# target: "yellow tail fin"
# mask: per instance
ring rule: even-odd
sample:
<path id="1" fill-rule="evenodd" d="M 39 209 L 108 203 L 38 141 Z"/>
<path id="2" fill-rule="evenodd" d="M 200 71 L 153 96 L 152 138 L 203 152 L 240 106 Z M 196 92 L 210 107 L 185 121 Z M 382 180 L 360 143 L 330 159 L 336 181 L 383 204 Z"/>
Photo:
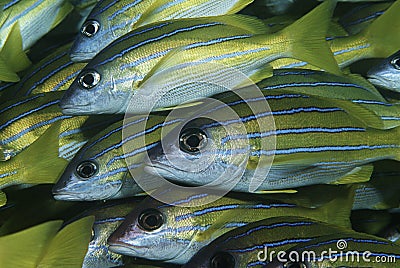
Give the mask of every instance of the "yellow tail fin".
<path id="1" fill-rule="evenodd" d="M 359 34 L 365 36 L 369 42 L 373 47 L 373 56 L 379 58 L 384 58 L 388 57 L 400 49 L 400 22 L 399 18 L 400 10 L 400 1 L 395 1 L 388 10 L 384 11 L 386 12 L 378 18 L 368 27 Z"/>
<path id="2" fill-rule="evenodd" d="M 331 17 L 337 1 L 328 0 L 318 6 L 310 12 L 289 26 L 282 30 L 281 34 L 292 43 L 292 57 L 309 63 L 310 64 L 332 73 L 341 75 L 340 69 L 325 38 L 329 27 L 331 23 Z"/>

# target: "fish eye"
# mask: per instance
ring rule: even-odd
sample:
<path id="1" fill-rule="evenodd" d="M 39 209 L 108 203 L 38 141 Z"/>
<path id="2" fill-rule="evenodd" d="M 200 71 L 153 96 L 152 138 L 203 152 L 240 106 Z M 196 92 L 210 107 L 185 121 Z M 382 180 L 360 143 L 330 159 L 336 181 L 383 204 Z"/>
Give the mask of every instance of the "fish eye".
<path id="1" fill-rule="evenodd" d="M 157 210 L 153 209 L 152 209 L 144 211 L 140 214 L 138 222 L 140 228 L 141 228 L 146 231 L 153 231 L 160 228 L 164 223 L 164 218 L 161 212 Z"/>
<path id="2" fill-rule="evenodd" d="M 89 71 L 82 74 L 79 79 L 79 83 L 83 88 L 88 89 L 89 89 L 95 86 L 99 83 L 100 79 L 100 75 L 98 72 L 94 71 Z"/>
<path id="3" fill-rule="evenodd" d="M 400 70 L 400 57 L 395 57 L 397 58 L 393 58 L 391 62 L 391 65 L 395 68 L 399 70 Z"/>
<path id="4" fill-rule="evenodd" d="M 306 265 L 304 263 L 300 262 L 289 262 L 291 261 L 288 262 L 282 267 L 287 268 L 306 268 Z"/>
<path id="5" fill-rule="evenodd" d="M 81 178 L 86 179 L 92 177 L 97 171 L 97 166 L 94 162 L 90 161 L 84 161 L 77 166 L 76 171 L 76 172 Z"/>
<path id="6" fill-rule="evenodd" d="M 98 31 L 100 27 L 100 25 L 97 21 L 93 20 L 88 20 L 90 21 L 86 21 L 81 28 L 81 33 L 86 36 L 89 37 L 91 37 L 95 35 Z"/>
<path id="7" fill-rule="evenodd" d="M 180 135 L 179 142 L 180 149 L 185 152 L 190 153 L 197 153 L 203 148 L 207 145 L 207 138 L 206 134 L 202 130 L 195 128 L 190 128 L 183 130 Z"/>
<path id="8" fill-rule="evenodd" d="M 235 261 L 234 257 L 230 254 L 226 252 L 218 252 L 211 258 L 210 265 L 211 268 L 234 268 L 235 266 Z"/>

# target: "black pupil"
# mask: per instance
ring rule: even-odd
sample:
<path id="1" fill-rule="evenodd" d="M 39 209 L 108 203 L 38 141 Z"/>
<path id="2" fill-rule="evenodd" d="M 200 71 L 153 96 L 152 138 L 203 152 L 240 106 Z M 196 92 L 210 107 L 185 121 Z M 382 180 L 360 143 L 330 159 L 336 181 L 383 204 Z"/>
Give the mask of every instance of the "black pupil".
<path id="1" fill-rule="evenodd" d="M 91 162 L 84 162 L 77 167 L 77 172 L 80 177 L 84 178 L 88 178 L 92 176 L 96 173 L 97 168 L 95 164 Z"/>
<path id="2" fill-rule="evenodd" d="M 82 80 L 85 84 L 89 85 L 93 85 L 95 81 L 94 78 L 95 77 L 91 74 L 86 74 L 83 78 L 83 80 Z"/>
<path id="3" fill-rule="evenodd" d="M 90 35 L 91 35 L 95 34 L 96 30 L 96 28 L 93 24 L 89 24 L 84 27 L 84 32 L 85 32 Z"/>
<path id="4" fill-rule="evenodd" d="M 193 134 L 189 136 L 186 141 L 186 144 L 191 147 L 199 147 L 201 141 L 199 136 L 198 136 L 194 134 Z"/>
<path id="5" fill-rule="evenodd" d="M 156 216 L 154 215 L 150 215 L 146 217 L 145 221 L 146 225 L 149 225 L 147 226 L 152 227 L 157 226 L 158 220 Z"/>
<path id="6" fill-rule="evenodd" d="M 144 229 L 148 231 L 156 230 L 157 229 L 161 227 L 163 223 L 163 218 L 161 214 L 161 213 L 156 210 L 151 210 L 143 212 L 139 218 L 139 225 Z"/>
<path id="7" fill-rule="evenodd" d="M 220 252 L 215 255 L 214 256 L 211 260 L 211 268 L 231 268 L 235 267 L 235 261 L 232 255 L 228 253 L 224 252 Z"/>
<path id="8" fill-rule="evenodd" d="M 93 166 L 91 165 L 88 165 L 84 166 L 81 170 L 82 174 L 86 176 L 90 176 L 93 172 Z"/>

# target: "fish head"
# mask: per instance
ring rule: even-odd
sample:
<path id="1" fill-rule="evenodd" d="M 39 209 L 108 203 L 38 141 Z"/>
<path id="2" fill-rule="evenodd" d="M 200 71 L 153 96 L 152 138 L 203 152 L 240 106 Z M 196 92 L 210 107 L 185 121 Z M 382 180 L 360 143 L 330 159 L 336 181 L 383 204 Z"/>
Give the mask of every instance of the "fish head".
<path id="1" fill-rule="evenodd" d="M 380 64 L 374 67 L 368 71 L 367 76 L 369 81 L 373 84 L 387 89 L 396 91 L 400 91 L 400 50 L 385 60 Z"/>
<path id="2" fill-rule="evenodd" d="M 99 59 L 101 58 L 95 57 L 80 73 L 61 98 L 59 106 L 64 114 L 73 115 L 109 114 L 125 113 L 132 92 L 131 88 L 132 84 L 128 79 L 124 79 L 122 74 L 115 65 L 105 63 L 98 64 Z"/>
<path id="3" fill-rule="evenodd" d="M 88 201 L 110 199 L 117 197 L 124 183 L 124 180 L 128 173 L 126 169 L 122 170 L 115 168 L 108 168 L 104 162 L 99 158 L 95 159 L 86 157 L 75 157 L 68 165 L 64 172 L 58 181 L 54 186 L 52 190 L 55 199 L 59 200 L 78 201 Z"/>
<path id="4" fill-rule="evenodd" d="M 147 197 L 129 214 L 127 215 L 125 220 L 109 238 L 108 242 L 111 251 L 121 254 L 137 257 L 142 257 L 147 259 L 167 261 L 172 260 L 176 261 L 181 255 L 185 254 L 193 239 L 197 231 L 192 227 L 197 225 L 192 217 L 184 218 L 179 216 L 186 215 L 190 215 L 190 211 L 188 208 L 169 205 L 161 202 L 151 197 Z"/>
<path id="5" fill-rule="evenodd" d="M 203 118 L 197 118 L 185 124 L 183 127 L 179 126 L 164 137 L 161 143 L 148 151 L 148 159 L 146 163 L 145 171 L 155 175 L 159 175 L 173 181 L 195 185 L 203 185 L 207 183 L 213 183 L 213 187 L 221 186 L 225 189 L 225 183 L 230 180 L 242 175 L 245 169 L 249 153 L 249 149 L 247 144 L 241 140 L 233 141 L 227 141 L 226 137 L 234 132 L 238 133 L 237 129 L 227 129 L 216 121 Z"/>
<path id="6" fill-rule="evenodd" d="M 82 25 L 78 34 L 71 48 L 70 53 L 71 60 L 75 62 L 87 62 L 91 60 L 98 53 L 114 39 L 109 39 L 112 34 L 105 26 L 105 22 L 102 18 L 97 16 L 91 17 L 89 16 Z"/>

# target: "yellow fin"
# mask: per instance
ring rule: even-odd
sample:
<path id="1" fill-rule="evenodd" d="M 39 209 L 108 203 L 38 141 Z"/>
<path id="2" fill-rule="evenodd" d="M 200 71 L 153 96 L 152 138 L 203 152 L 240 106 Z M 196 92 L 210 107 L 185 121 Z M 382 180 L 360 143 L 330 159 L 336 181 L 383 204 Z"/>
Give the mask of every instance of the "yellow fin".
<path id="1" fill-rule="evenodd" d="M 370 180 L 372 173 L 373 169 L 373 165 L 369 163 L 369 165 L 360 166 L 355 168 L 349 172 L 347 174 L 336 181 L 331 183 L 332 184 L 350 184 L 355 183 L 366 182 Z"/>
<path id="2" fill-rule="evenodd" d="M 363 106 L 351 102 L 346 100 L 335 99 L 333 100 L 329 100 L 339 107 L 346 111 L 349 115 L 359 120 L 364 123 L 367 127 L 378 129 L 385 129 L 384 123 L 383 122 L 380 116 L 377 115 L 377 114 Z"/>
<path id="3" fill-rule="evenodd" d="M 18 75 L 12 70 L 11 70 L 7 64 L 1 56 L 1 51 L 0 54 L 0 81 L 11 82 L 18 82 L 20 79 Z"/>
<path id="4" fill-rule="evenodd" d="M 326 222 L 332 223 L 332 224 L 347 228 L 351 228 L 350 216 L 353 205 L 355 192 L 353 185 L 347 185 L 343 186 L 339 185 L 333 186 L 331 187 L 338 187 L 338 190 L 334 190 L 336 194 L 335 198 L 327 202 L 318 208 L 318 212 L 325 218 Z"/>
<path id="5" fill-rule="evenodd" d="M 56 17 L 55 20 L 54 20 L 51 28 L 53 28 L 57 26 L 60 22 L 64 20 L 67 15 L 74 9 L 74 6 L 68 1 L 64 1 L 64 4 L 60 8 Z"/>
<path id="6" fill-rule="evenodd" d="M 19 23 L 18 22 L 13 25 L 10 32 L 0 53 L 1 57 L 6 63 L 10 69 L 16 72 L 22 71 L 31 65 L 31 62 L 23 50 L 22 36 L 21 36 Z"/>
<path id="7" fill-rule="evenodd" d="M 50 221 L 16 233 L 0 237 L 0 267 L 5 268 L 29 268 L 36 267 L 42 252 L 49 242 L 55 236 L 63 221 Z"/>
<path id="8" fill-rule="evenodd" d="M 4 206 L 6 204 L 7 200 L 6 194 L 4 192 L 0 191 L 0 207 Z"/>
<path id="9" fill-rule="evenodd" d="M 395 1 L 385 12 L 372 23 L 365 30 L 360 33 L 361 36 L 365 36 L 369 42 L 373 45 L 373 53 L 374 57 L 380 58 L 384 58 L 388 57 L 394 53 L 399 50 L 400 38 L 400 20 L 397 18 L 400 13 L 400 1 Z"/>
<path id="10" fill-rule="evenodd" d="M 360 75 L 358 74 L 346 74 L 346 76 L 350 77 L 355 83 L 362 86 L 367 89 L 368 89 L 369 92 L 374 94 L 377 98 L 376 100 L 377 100 L 385 102 L 387 101 L 385 99 L 378 90 L 366 79 Z"/>
<path id="11" fill-rule="evenodd" d="M 58 138 L 60 131 L 61 121 L 54 123 L 30 146 L 15 157 L 15 160 L 21 161 L 21 165 L 24 169 L 23 176 L 20 181 L 24 183 L 36 184 L 41 183 L 55 183 L 68 163 L 68 161 L 62 158 L 58 157 L 59 153 L 59 138 Z"/>
<path id="12" fill-rule="evenodd" d="M 94 216 L 89 216 L 76 221 L 61 229 L 50 243 L 37 266 L 42 268 L 61 267 L 67 268 L 82 267 L 83 260 L 88 249 L 88 245 L 90 241 L 92 227 L 94 220 Z"/>
<path id="13" fill-rule="evenodd" d="M 305 61 L 312 65 L 332 73 L 340 75 L 342 74 L 338 65 L 334 57 L 329 45 L 326 41 L 326 34 L 331 21 L 331 16 L 336 4 L 336 1 L 327 0 L 315 8 L 310 12 L 295 22 L 278 33 L 284 36 L 284 38 L 290 40 L 292 44 L 292 57 L 299 60 Z"/>

